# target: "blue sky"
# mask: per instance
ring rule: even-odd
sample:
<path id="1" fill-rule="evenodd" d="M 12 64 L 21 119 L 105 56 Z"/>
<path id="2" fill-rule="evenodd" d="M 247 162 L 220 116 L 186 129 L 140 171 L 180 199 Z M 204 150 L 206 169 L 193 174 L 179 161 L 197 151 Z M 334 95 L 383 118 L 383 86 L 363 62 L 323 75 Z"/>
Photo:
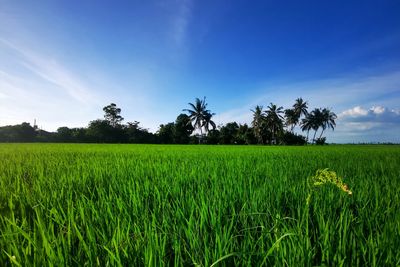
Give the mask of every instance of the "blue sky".
<path id="1" fill-rule="evenodd" d="M 0 126 L 36 120 L 45 130 L 55 130 L 61 126 L 87 126 L 88 121 L 103 117 L 102 107 L 114 101 L 121 109 L 126 121 L 140 121 L 143 127 L 156 131 L 159 124 L 173 121 L 185 107 L 197 97 L 206 97 L 217 124 L 235 121 L 242 123 L 251 123 L 251 109 L 259 104 L 265 107 L 271 102 L 289 108 L 297 97 L 302 97 L 309 102 L 310 108 L 329 107 L 338 115 L 337 128 L 328 134 L 328 142 L 374 142 L 383 141 L 400 142 L 400 31 L 400 1 L 199 1 L 189 0 L 161 1 L 28 1 L 0 0 Z"/>

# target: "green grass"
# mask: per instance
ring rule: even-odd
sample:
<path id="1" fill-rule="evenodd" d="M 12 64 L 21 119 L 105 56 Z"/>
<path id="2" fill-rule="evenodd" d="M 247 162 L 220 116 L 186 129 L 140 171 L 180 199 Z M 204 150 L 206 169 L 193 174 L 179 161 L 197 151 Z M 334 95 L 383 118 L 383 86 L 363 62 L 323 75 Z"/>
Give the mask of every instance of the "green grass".
<path id="1" fill-rule="evenodd" d="M 0 266 L 160 266 L 165 265 L 188 266 L 275 266 L 400 266 L 400 146 L 372 146 L 280 147 L 117 145 L 2 144 L 0 150 Z M 329 168 L 338 174 L 354 193 L 350 196 L 333 185 L 322 186 L 312 190 L 311 202 L 307 206 L 306 201 L 309 192 L 307 179 L 319 169 Z"/>

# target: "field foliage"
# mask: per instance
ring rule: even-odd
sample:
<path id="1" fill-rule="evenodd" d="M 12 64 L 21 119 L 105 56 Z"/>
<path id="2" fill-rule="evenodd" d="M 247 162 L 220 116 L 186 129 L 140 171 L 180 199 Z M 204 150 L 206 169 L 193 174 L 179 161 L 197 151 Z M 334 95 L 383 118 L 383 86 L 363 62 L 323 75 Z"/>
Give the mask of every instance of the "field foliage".
<path id="1" fill-rule="evenodd" d="M 160 266 L 165 265 L 188 266 L 275 266 L 372 266 L 400 266 L 400 146 L 328 146 L 324 147 L 198 146 L 42 144 L 1 144 L 0 149 L 0 266 Z M 333 184 L 310 186 L 309 179 L 317 170 L 326 168 L 334 171 L 352 191 L 351 196 Z"/>

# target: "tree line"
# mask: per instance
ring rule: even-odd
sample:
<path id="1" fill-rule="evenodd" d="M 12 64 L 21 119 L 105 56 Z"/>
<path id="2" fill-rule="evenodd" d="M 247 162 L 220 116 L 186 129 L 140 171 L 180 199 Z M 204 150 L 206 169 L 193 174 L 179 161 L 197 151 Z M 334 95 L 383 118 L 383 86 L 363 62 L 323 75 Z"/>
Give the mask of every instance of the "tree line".
<path id="1" fill-rule="evenodd" d="M 104 118 L 91 121 L 87 127 L 74 128 L 62 127 L 58 128 L 56 132 L 50 132 L 39 129 L 36 125 L 32 126 L 27 122 L 17 125 L 0 127 L 0 142 L 55 142 L 78 143 L 138 143 L 171 144 L 241 144 L 304 145 L 308 143 L 324 144 L 327 138 L 322 135 L 328 130 L 335 128 L 337 115 L 328 108 L 317 108 L 309 112 L 308 103 L 301 98 L 297 99 L 291 108 L 285 109 L 272 103 L 264 110 L 263 106 L 257 105 L 252 111 L 253 118 L 250 125 L 233 122 L 217 126 L 212 119 L 215 114 L 208 107 L 205 96 L 202 100 L 197 97 L 193 103 L 188 103 L 189 108 L 181 110 L 186 113 L 179 114 L 175 121 L 160 125 L 156 133 L 151 133 L 145 128 L 141 127 L 138 121 L 123 123 L 124 119 L 121 115 L 121 109 L 114 103 L 104 107 Z M 296 126 L 306 135 L 302 135 L 295 132 Z M 310 140 L 310 131 L 313 135 Z"/>

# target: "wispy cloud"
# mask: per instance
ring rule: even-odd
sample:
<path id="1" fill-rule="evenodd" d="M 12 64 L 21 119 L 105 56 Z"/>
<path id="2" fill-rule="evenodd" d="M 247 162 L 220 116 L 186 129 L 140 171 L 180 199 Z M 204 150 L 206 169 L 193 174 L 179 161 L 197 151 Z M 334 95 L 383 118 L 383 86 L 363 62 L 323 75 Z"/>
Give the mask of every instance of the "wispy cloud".
<path id="1" fill-rule="evenodd" d="M 36 118 L 41 126 L 48 130 L 56 130 L 59 126 L 67 125 L 72 127 L 85 126 L 89 121 L 94 119 L 101 114 L 101 106 L 106 104 L 105 96 L 99 86 L 92 88 L 93 83 L 90 78 L 86 79 L 76 74 L 76 70 L 72 71 L 61 62 L 56 60 L 50 56 L 44 51 L 33 51 L 25 47 L 4 39 L 0 39 L 0 47 L 4 57 L 0 65 L 0 125 L 13 124 L 20 123 L 24 121 L 32 122 Z"/>
<path id="2" fill-rule="evenodd" d="M 55 130 L 59 127 L 65 125 L 74 127 L 79 126 L 85 126 L 91 119 L 97 118 L 92 115 L 96 113 L 97 107 L 94 105 L 85 105 L 74 99 L 66 96 L 58 90 L 54 90 L 54 86 L 48 83 L 44 83 L 39 80 L 31 79 L 28 77 L 19 77 L 4 71 L 0 71 L 0 125 L 16 124 L 26 121 L 32 123 L 36 118 L 40 126 L 47 130 Z"/>
<path id="3" fill-rule="evenodd" d="M 171 35 L 174 42 L 177 47 L 180 48 L 183 46 L 186 40 L 188 29 L 189 24 L 192 14 L 193 5 L 193 1 L 191 0 L 178 0 L 177 4 L 176 15 L 173 17 L 173 21 Z"/>
<path id="4" fill-rule="evenodd" d="M 56 88 L 63 90 L 69 96 L 83 104 L 96 103 L 96 98 L 91 88 L 84 84 L 84 82 L 54 59 L 48 59 L 47 56 L 41 55 L 38 54 L 16 45 L 4 39 L 0 39 L 1 42 L 16 52 L 21 56 L 20 64 L 38 76 L 46 81 L 56 85 Z"/>

